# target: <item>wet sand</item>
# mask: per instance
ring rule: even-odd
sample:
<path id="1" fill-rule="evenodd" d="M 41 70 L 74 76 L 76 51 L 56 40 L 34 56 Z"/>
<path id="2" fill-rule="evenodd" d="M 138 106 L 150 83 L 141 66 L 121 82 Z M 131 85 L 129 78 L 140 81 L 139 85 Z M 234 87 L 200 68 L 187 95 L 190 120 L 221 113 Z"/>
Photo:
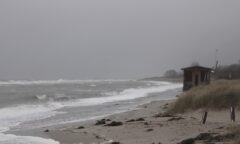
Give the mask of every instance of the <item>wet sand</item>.
<path id="1" fill-rule="evenodd" d="M 88 123 L 83 125 L 73 124 L 66 126 L 62 128 L 54 128 L 49 130 L 49 132 L 45 132 L 50 138 L 58 141 L 62 144 L 107 144 L 109 143 L 122 144 L 176 144 L 186 139 L 195 137 L 202 133 L 207 133 L 222 134 L 227 132 L 232 125 L 236 125 L 239 121 L 238 116 L 235 123 L 230 122 L 230 115 L 229 111 L 210 111 L 208 116 L 207 123 L 204 125 L 201 124 L 202 112 L 201 110 L 197 111 L 193 111 L 182 114 L 165 116 L 161 114 L 175 101 L 173 100 L 169 100 L 167 101 L 157 101 L 146 104 L 139 107 L 139 109 L 110 116 L 98 121 L 98 125 L 96 125 L 96 121 L 92 121 Z M 240 113 L 238 112 L 236 113 L 237 117 Z M 112 126 L 106 126 L 110 124 Z"/>

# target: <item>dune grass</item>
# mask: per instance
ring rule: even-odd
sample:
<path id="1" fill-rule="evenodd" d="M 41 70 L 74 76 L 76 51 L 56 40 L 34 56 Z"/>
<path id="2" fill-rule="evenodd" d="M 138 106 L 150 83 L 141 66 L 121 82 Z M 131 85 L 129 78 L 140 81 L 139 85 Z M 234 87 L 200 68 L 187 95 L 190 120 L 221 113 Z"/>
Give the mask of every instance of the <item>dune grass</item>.
<path id="1" fill-rule="evenodd" d="M 234 144 L 240 144 L 240 126 L 239 125 L 234 127 L 233 127 L 231 131 L 231 133 L 235 136 L 234 140 Z"/>
<path id="2" fill-rule="evenodd" d="M 229 108 L 233 105 L 237 107 L 238 109 L 240 106 L 240 80 L 216 80 L 218 81 L 214 81 L 209 85 L 196 87 L 182 94 L 175 103 L 168 111 L 168 113 L 182 113 L 188 110 L 195 110 L 203 108 L 208 109 L 219 110 Z"/>

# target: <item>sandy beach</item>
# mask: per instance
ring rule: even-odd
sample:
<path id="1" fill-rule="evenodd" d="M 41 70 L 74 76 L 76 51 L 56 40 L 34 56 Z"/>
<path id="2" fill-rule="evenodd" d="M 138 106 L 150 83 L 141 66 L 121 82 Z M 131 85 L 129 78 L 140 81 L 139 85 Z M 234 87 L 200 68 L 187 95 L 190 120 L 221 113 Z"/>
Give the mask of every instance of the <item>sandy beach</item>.
<path id="1" fill-rule="evenodd" d="M 228 133 L 229 129 L 240 122 L 238 116 L 235 123 L 230 121 L 230 115 L 229 111 L 210 111 L 208 116 L 207 123 L 204 125 L 201 124 L 202 110 L 188 112 L 183 114 L 171 115 L 162 115 L 166 110 L 175 100 L 168 100 L 166 101 L 155 101 L 141 106 L 135 110 L 118 114 L 112 115 L 101 120 L 90 122 L 86 124 L 82 125 L 74 124 L 67 126 L 63 128 L 57 128 L 49 129 L 49 131 L 45 132 L 50 138 L 60 142 L 62 144 L 109 144 L 119 144 L 117 143 L 124 144 L 176 144 L 180 143 L 184 140 L 191 138 L 195 138 L 202 134 L 207 134 L 215 136 L 220 137 Z M 231 143 L 231 138 L 222 138 L 218 143 Z M 199 144 L 205 140 L 204 138 L 199 139 Z M 240 113 L 238 112 L 236 113 L 237 117 Z"/>

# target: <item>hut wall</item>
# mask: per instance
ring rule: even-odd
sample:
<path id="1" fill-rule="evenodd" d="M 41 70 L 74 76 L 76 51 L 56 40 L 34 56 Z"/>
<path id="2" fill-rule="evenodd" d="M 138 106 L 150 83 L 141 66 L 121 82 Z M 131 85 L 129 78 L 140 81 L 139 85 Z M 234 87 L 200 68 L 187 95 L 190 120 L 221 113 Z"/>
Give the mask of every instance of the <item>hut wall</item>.
<path id="1" fill-rule="evenodd" d="M 196 86 L 196 83 L 197 83 L 197 85 L 201 85 L 203 83 L 201 82 L 201 72 L 200 71 L 193 71 L 193 74 L 192 74 L 192 84 L 193 86 Z M 196 77 L 198 77 L 198 79 L 196 80 Z M 196 82 L 197 81 L 197 82 Z"/>

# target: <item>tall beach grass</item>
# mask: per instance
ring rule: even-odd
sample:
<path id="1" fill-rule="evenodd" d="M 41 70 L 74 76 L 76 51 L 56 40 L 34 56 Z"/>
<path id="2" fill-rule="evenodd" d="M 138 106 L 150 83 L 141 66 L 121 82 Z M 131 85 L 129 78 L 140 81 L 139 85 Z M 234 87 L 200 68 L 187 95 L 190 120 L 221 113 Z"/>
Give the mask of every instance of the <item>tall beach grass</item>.
<path id="1" fill-rule="evenodd" d="M 182 113 L 188 110 L 196 110 L 202 108 L 208 109 L 219 110 L 229 108 L 232 106 L 237 106 L 235 107 L 240 108 L 240 80 L 216 80 L 218 81 L 214 81 L 209 85 L 196 87 L 182 94 L 175 103 L 168 111 L 170 113 Z"/>
<path id="2" fill-rule="evenodd" d="M 234 143 L 232 144 L 240 144 L 240 125 L 238 125 L 233 127 L 232 126 L 231 133 L 233 136 L 234 134 Z"/>

